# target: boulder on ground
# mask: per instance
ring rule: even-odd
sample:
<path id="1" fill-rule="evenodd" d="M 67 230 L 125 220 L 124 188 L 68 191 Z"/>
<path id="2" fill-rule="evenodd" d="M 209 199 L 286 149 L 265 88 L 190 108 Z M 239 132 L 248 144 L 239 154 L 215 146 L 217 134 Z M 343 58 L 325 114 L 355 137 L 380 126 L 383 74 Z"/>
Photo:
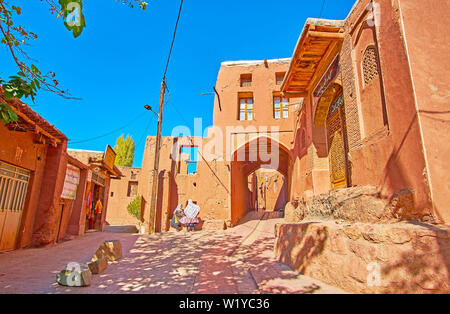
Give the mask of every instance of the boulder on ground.
<path id="1" fill-rule="evenodd" d="M 293 201 L 295 202 L 288 202 L 285 207 L 284 212 L 285 221 L 289 223 L 295 223 L 303 221 L 303 220 L 305 216 L 306 207 L 302 204 L 297 201 Z"/>
<path id="2" fill-rule="evenodd" d="M 91 280 L 92 274 L 90 270 L 88 269 L 72 270 L 68 270 L 66 269 L 57 274 L 56 279 L 58 284 L 62 286 L 73 287 L 87 287 L 91 285 Z"/>
<path id="3" fill-rule="evenodd" d="M 95 275 L 103 273 L 106 269 L 108 265 L 108 260 L 105 258 L 102 258 L 98 259 L 87 264 L 92 274 L 96 274 Z"/>
<path id="4" fill-rule="evenodd" d="M 119 261 L 122 257 L 122 246 L 120 241 L 116 240 L 111 240 L 113 241 L 107 241 L 102 244 L 93 256 L 92 261 L 96 261 L 100 259 L 105 259 L 109 262 Z"/>

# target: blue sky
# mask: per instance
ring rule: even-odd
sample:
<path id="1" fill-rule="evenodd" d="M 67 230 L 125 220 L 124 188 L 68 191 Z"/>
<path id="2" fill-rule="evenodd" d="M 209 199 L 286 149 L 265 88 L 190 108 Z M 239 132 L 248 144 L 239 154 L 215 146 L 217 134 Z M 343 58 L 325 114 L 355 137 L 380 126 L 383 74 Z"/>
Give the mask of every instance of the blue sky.
<path id="1" fill-rule="evenodd" d="M 133 136 L 136 144 L 141 144 L 136 148 L 135 167 L 141 165 L 146 135 L 156 135 L 156 118 L 143 108 L 146 103 L 158 108 L 160 85 L 170 45 L 179 4 L 179 0 L 149 0 L 148 10 L 130 9 L 113 0 L 85 0 L 84 11 L 87 26 L 80 38 L 74 39 L 59 20 L 50 14 L 45 3 L 35 0 L 14 0 L 24 9 L 19 21 L 40 36 L 27 51 L 32 58 L 38 60 L 36 64 L 43 72 L 54 71 L 63 87 L 69 89 L 73 96 L 80 97 L 81 101 L 65 100 L 53 94 L 41 91 L 34 104 L 27 102 L 36 111 L 62 131 L 74 142 L 81 141 L 106 134 L 128 124 L 127 128 L 96 140 L 78 144 L 69 144 L 70 148 L 94 150 L 104 150 L 108 144 L 114 146 L 116 138 L 122 134 Z M 229 0 L 225 1 L 207 0 L 185 0 L 177 37 L 167 77 L 170 99 L 164 110 L 163 135 L 169 136 L 174 127 L 185 124 L 174 109 L 174 105 L 181 111 L 185 119 L 193 126 L 194 117 L 202 117 L 204 129 L 212 124 L 213 96 L 200 96 L 206 92 L 212 92 L 221 62 L 233 60 L 257 60 L 290 57 L 307 17 L 319 17 L 323 0 Z M 321 18 L 344 19 L 356 0 L 326 0 Z M 4 78 L 18 72 L 5 48 L 0 48 L 0 77 Z"/>

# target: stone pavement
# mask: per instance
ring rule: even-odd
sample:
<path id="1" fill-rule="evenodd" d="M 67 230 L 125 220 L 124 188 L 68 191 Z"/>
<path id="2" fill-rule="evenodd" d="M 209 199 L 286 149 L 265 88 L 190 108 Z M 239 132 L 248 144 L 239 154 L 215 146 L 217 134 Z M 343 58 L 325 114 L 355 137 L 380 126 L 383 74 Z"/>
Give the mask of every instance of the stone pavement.
<path id="1" fill-rule="evenodd" d="M 200 293 L 219 294 L 254 293 L 344 293 L 340 290 L 304 276 L 299 276 L 289 268 L 273 259 L 274 225 L 283 221 L 275 216 L 255 214 L 249 216 L 247 221 L 235 228 L 224 231 L 206 231 L 190 233 L 182 232 L 148 236 L 118 233 L 93 233 L 52 247 L 22 250 L 0 254 L 0 294 L 9 293 L 48 293 L 61 294 L 68 293 L 95 294 L 102 293 L 115 294 L 119 293 L 184 294 Z M 58 286 L 55 282 L 56 274 L 71 262 L 86 263 L 91 257 L 101 243 L 106 240 L 118 240 L 122 242 L 124 257 L 120 262 L 111 263 L 103 274 L 92 276 L 92 286 L 85 288 L 70 288 Z"/>

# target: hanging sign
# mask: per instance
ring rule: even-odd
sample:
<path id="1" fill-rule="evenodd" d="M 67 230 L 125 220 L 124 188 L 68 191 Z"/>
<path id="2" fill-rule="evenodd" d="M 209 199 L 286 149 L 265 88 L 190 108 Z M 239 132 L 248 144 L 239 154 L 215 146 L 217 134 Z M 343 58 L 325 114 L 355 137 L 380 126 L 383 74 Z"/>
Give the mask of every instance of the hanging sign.
<path id="1" fill-rule="evenodd" d="M 104 157 L 104 164 L 108 170 L 113 171 L 115 163 L 116 158 L 116 154 L 112 147 L 109 145 L 108 144 Z"/>
<path id="2" fill-rule="evenodd" d="M 61 198 L 71 200 L 75 200 L 79 183 L 80 183 L 80 169 L 72 165 L 68 164 L 67 167 L 66 174 L 63 191 L 61 197 Z"/>

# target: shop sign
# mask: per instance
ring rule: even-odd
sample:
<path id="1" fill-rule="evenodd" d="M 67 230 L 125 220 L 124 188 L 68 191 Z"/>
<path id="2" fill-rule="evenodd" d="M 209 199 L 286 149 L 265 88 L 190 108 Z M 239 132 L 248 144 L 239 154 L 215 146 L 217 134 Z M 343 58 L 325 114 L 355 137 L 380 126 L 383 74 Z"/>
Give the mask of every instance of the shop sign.
<path id="1" fill-rule="evenodd" d="M 110 145 L 108 145 L 104 156 L 104 164 L 108 170 L 112 171 L 114 168 L 114 166 L 116 158 L 116 154 L 113 149 Z"/>
<path id="2" fill-rule="evenodd" d="M 72 165 L 68 164 L 66 174 L 63 191 L 61 197 L 61 198 L 71 200 L 75 200 L 79 183 L 80 183 L 80 169 Z"/>

